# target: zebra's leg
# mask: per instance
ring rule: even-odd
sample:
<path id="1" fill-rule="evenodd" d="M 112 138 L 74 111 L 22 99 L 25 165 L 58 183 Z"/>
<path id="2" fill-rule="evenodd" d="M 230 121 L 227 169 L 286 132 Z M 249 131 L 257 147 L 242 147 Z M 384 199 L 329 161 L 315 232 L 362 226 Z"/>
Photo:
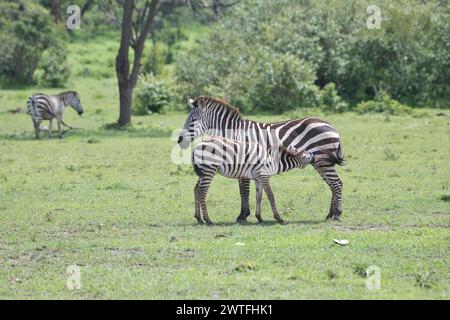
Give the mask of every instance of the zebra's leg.
<path id="1" fill-rule="evenodd" d="M 240 179 L 238 180 L 239 184 L 239 187 L 241 199 L 241 210 L 240 214 L 237 218 L 236 220 L 239 224 L 240 223 L 246 222 L 247 218 L 250 214 L 249 202 L 250 186 L 250 180 L 248 179 Z"/>
<path id="2" fill-rule="evenodd" d="M 203 224 L 204 223 L 201 217 L 201 212 L 199 194 L 200 188 L 200 178 L 194 189 L 195 208 L 195 214 L 194 216 L 197 220 L 199 224 Z"/>
<path id="3" fill-rule="evenodd" d="M 61 125 L 62 119 L 62 115 L 58 114 L 57 118 L 58 122 L 58 138 L 62 139 Z"/>
<path id="4" fill-rule="evenodd" d="M 339 220 L 342 213 L 342 209 L 341 205 L 342 199 L 342 192 L 343 182 L 339 177 L 335 169 L 335 165 L 328 163 L 325 161 L 319 161 L 313 164 L 314 167 L 328 185 L 332 193 L 332 197 L 331 202 L 329 213 L 325 219 Z"/>
<path id="5" fill-rule="evenodd" d="M 66 125 L 68 124 L 64 123 L 64 120 L 63 122 L 61 118 L 61 121 L 62 125 L 63 125 L 68 128 L 71 129 L 72 129 L 74 128 L 70 125 Z"/>
<path id="6" fill-rule="evenodd" d="M 35 131 L 35 139 L 39 140 L 40 138 L 40 123 L 39 121 L 35 121 L 33 120 L 34 127 Z"/>
<path id="7" fill-rule="evenodd" d="M 48 135 L 47 133 L 48 138 L 51 138 L 52 134 L 52 130 L 53 118 L 49 120 L 49 122 Z"/>
<path id="8" fill-rule="evenodd" d="M 202 176 L 204 177 L 200 177 L 199 182 L 199 193 L 198 191 L 199 197 L 200 205 L 202 213 L 202 217 L 205 222 L 209 225 L 212 225 L 212 221 L 209 218 L 206 203 L 206 195 L 208 191 L 210 184 L 212 180 L 213 176 Z"/>
<path id="9" fill-rule="evenodd" d="M 284 221 L 280 216 L 277 210 L 275 202 L 275 199 L 269 183 L 269 176 L 263 176 L 259 179 L 271 205 L 272 210 L 274 218 L 281 224 L 285 223 L 284 222 Z"/>
<path id="10" fill-rule="evenodd" d="M 262 186 L 260 182 L 258 181 L 255 182 L 256 188 L 256 217 L 259 223 L 263 222 L 263 220 L 261 216 L 261 211 L 262 193 Z"/>

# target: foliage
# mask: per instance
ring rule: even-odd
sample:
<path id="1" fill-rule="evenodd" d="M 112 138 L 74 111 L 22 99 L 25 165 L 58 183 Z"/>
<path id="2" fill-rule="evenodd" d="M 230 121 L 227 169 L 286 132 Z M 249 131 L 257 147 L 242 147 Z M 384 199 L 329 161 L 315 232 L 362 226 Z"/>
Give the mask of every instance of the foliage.
<path id="1" fill-rule="evenodd" d="M 49 87 L 64 87 L 70 74 L 68 66 L 66 60 L 67 54 L 65 48 L 61 45 L 56 45 L 49 48 L 43 52 L 35 77 L 38 81 L 39 85 Z"/>
<path id="2" fill-rule="evenodd" d="M 158 43 L 154 43 L 149 50 L 149 53 L 145 60 L 141 71 L 143 74 L 147 74 L 151 73 L 156 76 L 163 74 L 166 61 L 166 53 L 163 47 Z"/>
<path id="3" fill-rule="evenodd" d="M 48 11 L 32 1 L 28 0 L 20 0 L 18 1 L 6 0 L 0 3 L 0 79 L 3 83 L 14 84 L 28 84 L 32 82 L 33 78 L 33 74 L 38 64 L 42 52 L 51 45 L 53 38 L 51 26 L 52 24 Z"/>
<path id="4" fill-rule="evenodd" d="M 337 113 L 345 111 L 347 108 L 347 103 L 343 102 L 341 98 L 338 94 L 335 88 L 335 83 L 329 83 L 320 91 L 320 105 L 323 111 L 333 113 Z"/>
<path id="5" fill-rule="evenodd" d="M 412 109 L 406 105 L 401 103 L 396 100 L 390 98 L 386 93 L 381 93 L 383 94 L 378 95 L 375 100 L 365 101 L 358 104 L 355 109 L 358 113 L 362 114 L 367 113 L 385 113 L 391 115 L 398 115 L 411 113 Z"/>
<path id="6" fill-rule="evenodd" d="M 450 95 L 450 59 L 448 53 L 450 48 L 449 13 L 442 1 L 377 1 L 382 13 L 381 29 L 368 29 L 366 25 L 367 15 L 367 1 L 361 0 L 342 1 L 338 0 L 298 1 L 291 0 L 275 1 L 263 1 L 247 0 L 235 8 L 233 14 L 214 26 L 209 34 L 177 62 L 176 72 L 181 94 L 221 94 L 245 109 L 255 110 L 262 107 L 252 104 L 250 95 L 261 92 L 252 87 L 267 88 L 267 84 L 272 81 L 271 66 L 294 60 L 312 69 L 312 79 L 321 88 L 332 82 L 336 84 L 337 93 L 348 102 L 353 104 L 374 98 L 379 89 L 387 90 L 395 100 L 414 105 L 445 105 Z M 298 98 L 302 95 L 294 90 L 289 84 L 287 92 L 293 95 L 287 106 L 294 106 L 293 100 L 298 99 L 296 105 L 300 108 L 305 102 Z M 265 110 L 279 111 L 278 98 L 266 99 Z M 259 66 L 266 66 L 262 73 L 255 74 Z M 302 88 L 309 88 L 307 80 Z M 252 83 L 252 78 L 263 83 Z M 258 54 L 262 51 L 268 54 Z"/>
<path id="7" fill-rule="evenodd" d="M 162 42 L 166 44 L 167 50 L 165 53 L 165 63 L 170 64 L 174 61 L 174 48 L 180 41 L 184 41 L 188 39 L 187 35 L 180 28 L 168 27 L 164 27 L 157 31 L 153 36 L 153 38 L 157 39 Z"/>
<path id="8" fill-rule="evenodd" d="M 160 113 L 164 107 L 168 106 L 171 100 L 172 95 L 170 90 L 166 82 L 160 79 L 156 78 L 150 74 L 140 75 L 137 86 L 135 90 L 135 98 L 133 108 L 133 112 L 138 115 L 143 115 L 153 112 Z"/>

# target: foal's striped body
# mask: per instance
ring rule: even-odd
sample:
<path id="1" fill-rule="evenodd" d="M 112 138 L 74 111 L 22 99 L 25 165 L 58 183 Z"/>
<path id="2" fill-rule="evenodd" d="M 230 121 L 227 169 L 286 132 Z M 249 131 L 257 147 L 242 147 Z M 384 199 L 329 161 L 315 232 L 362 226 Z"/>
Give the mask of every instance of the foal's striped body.
<path id="1" fill-rule="evenodd" d="M 193 149 L 193 163 L 194 169 L 199 178 L 194 191 L 195 199 L 195 217 L 199 223 L 206 222 L 211 225 L 212 221 L 209 218 L 205 201 L 207 191 L 212 180 L 217 172 L 226 177 L 238 179 L 250 179 L 255 180 L 257 193 L 256 216 L 259 222 L 262 222 L 261 211 L 262 188 L 267 195 L 272 208 L 274 217 L 278 222 L 283 223 L 282 219 L 277 211 L 273 194 L 269 182 L 271 176 L 296 168 L 302 168 L 313 161 L 313 157 L 311 153 L 296 152 L 282 148 L 276 150 L 272 149 L 268 149 L 259 144 L 250 143 L 217 137 L 213 137 L 200 143 Z"/>

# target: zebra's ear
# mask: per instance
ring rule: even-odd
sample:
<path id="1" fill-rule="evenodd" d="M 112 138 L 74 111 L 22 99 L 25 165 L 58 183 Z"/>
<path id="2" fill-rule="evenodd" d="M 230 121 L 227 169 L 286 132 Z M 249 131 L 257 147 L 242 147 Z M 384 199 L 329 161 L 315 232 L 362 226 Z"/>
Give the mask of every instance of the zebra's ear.
<path id="1" fill-rule="evenodd" d="M 188 97 L 187 102 L 190 108 L 193 109 L 195 107 L 194 104 L 194 100 L 192 98 Z"/>

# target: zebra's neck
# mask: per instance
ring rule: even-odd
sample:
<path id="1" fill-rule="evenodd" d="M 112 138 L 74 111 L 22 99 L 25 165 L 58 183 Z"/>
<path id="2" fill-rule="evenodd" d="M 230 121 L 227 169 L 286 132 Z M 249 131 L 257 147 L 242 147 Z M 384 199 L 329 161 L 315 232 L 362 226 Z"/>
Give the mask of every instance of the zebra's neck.
<path id="1" fill-rule="evenodd" d="M 56 97 L 56 98 L 60 107 L 64 108 L 70 105 L 70 98 L 69 94 L 65 93 L 61 93 L 54 96 Z"/>
<path id="2" fill-rule="evenodd" d="M 215 107 L 217 108 L 213 108 L 209 111 L 208 122 L 208 133 L 212 135 L 216 135 L 221 136 L 226 138 L 237 139 L 238 130 L 241 128 L 241 124 L 243 120 L 240 115 L 240 114 L 227 108 Z"/>

